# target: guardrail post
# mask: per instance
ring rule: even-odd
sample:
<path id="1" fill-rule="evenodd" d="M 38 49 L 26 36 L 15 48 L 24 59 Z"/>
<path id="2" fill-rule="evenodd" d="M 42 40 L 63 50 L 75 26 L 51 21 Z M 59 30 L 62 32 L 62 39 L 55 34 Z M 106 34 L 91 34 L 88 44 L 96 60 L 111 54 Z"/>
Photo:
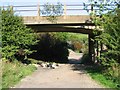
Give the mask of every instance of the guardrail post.
<path id="1" fill-rule="evenodd" d="M 94 13 L 94 7 L 93 9 L 94 5 L 95 4 L 91 4 L 91 14 L 90 18 L 92 21 L 92 17 Z"/>
<path id="2" fill-rule="evenodd" d="M 4 10 L 4 6 L 2 6 L 1 9 Z"/>
<path id="3" fill-rule="evenodd" d="M 10 9 L 12 12 L 13 10 L 13 6 L 11 4 Z"/>
<path id="4" fill-rule="evenodd" d="M 37 16 L 40 16 L 40 7 L 39 2 L 37 8 L 38 6 L 37 14 L 38 12 Z"/>
<path id="5" fill-rule="evenodd" d="M 67 12 L 66 4 L 64 4 L 64 19 L 66 19 L 66 10 Z"/>
<path id="6" fill-rule="evenodd" d="M 117 4 L 117 8 L 120 8 L 120 4 Z"/>
<path id="7" fill-rule="evenodd" d="M 91 4 L 91 11 L 93 11 L 93 8 L 94 4 Z"/>

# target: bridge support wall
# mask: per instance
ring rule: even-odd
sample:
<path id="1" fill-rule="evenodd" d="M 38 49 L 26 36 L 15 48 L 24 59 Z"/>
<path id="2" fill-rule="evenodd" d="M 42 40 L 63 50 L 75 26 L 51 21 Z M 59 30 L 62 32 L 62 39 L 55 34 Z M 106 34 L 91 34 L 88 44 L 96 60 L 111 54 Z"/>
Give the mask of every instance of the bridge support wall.
<path id="1" fill-rule="evenodd" d="M 93 38 L 95 37 L 91 34 L 89 34 L 88 37 L 88 41 L 89 45 L 88 43 L 89 51 L 89 55 L 90 59 L 89 62 L 93 62 L 95 58 L 94 47 L 94 41 L 93 43 L 92 38 Z"/>

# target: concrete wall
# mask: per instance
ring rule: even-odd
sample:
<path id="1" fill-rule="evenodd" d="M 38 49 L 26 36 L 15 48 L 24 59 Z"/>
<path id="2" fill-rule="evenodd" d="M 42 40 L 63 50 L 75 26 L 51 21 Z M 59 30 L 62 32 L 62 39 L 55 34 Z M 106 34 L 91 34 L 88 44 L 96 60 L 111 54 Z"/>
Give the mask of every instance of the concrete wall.
<path id="1" fill-rule="evenodd" d="M 88 15 L 78 15 L 74 16 L 62 16 L 58 17 L 57 23 L 85 23 L 90 21 L 90 16 Z M 43 16 L 24 16 L 23 19 L 25 24 L 50 24 L 51 22 L 47 20 L 47 17 Z"/>

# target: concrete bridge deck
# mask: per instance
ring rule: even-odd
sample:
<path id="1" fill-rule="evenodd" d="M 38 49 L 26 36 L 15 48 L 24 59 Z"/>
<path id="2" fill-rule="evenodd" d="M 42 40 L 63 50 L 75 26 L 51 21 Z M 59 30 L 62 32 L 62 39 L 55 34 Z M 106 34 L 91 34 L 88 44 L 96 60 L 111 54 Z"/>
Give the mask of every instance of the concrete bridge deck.
<path id="1" fill-rule="evenodd" d="M 59 19 L 55 22 L 58 24 L 62 24 L 73 23 L 75 24 L 76 23 L 85 23 L 90 22 L 90 16 L 88 15 L 73 15 L 75 16 L 71 15 L 67 15 L 69 16 L 61 16 L 57 18 Z M 49 17 L 43 16 L 26 16 L 22 17 L 23 19 L 25 24 L 51 24 L 53 23 L 48 20 L 46 19 Z"/>
<path id="2" fill-rule="evenodd" d="M 58 21 L 57 19 L 56 23 L 52 23 L 52 22 L 46 19 L 49 17 L 43 16 L 26 16 L 22 17 L 24 21 L 24 25 L 25 24 L 29 27 L 38 32 L 72 32 L 79 33 L 90 34 L 92 33 L 92 29 L 93 29 L 95 25 L 92 23 L 91 22 L 90 16 L 88 15 L 78 15 L 72 16 L 68 15 L 70 16 L 62 16 L 58 17 Z"/>

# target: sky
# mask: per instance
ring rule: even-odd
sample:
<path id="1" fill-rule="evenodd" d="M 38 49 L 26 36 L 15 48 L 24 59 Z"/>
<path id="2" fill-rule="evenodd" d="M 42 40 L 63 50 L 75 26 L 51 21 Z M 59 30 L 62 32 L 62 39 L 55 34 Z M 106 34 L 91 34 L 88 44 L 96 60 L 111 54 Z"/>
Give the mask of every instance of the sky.
<path id="1" fill-rule="evenodd" d="M 25 8 L 21 7 L 22 8 L 15 7 L 14 10 L 22 10 L 20 9 L 25 10 L 37 10 L 37 5 L 38 3 L 43 5 L 48 2 L 54 4 L 56 4 L 58 2 L 62 3 L 63 5 L 66 4 L 79 4 L 88 3 L 89 0 L 0 0 L 0 6 L 4 6 L 8 5 L 6 6 L 11 5 L 15 6 L 30 5 L 36 5 L 36 7 L 23 7 Z M 66 14 L 69 15 L 84 15 L 88 14 L 86 10 L 79 10 L 81 11 L 77 10 L 68 10 Z M 24 16 L 36 16 L 37 15 L 37 11 L 28 11 L 26 12 L 16 12 L 17 15 Z M 83 7 L 81 6 L 68 6 L 65 8 L 70 9 L 72 8 L 73 9 L 83 9 Z"/>

